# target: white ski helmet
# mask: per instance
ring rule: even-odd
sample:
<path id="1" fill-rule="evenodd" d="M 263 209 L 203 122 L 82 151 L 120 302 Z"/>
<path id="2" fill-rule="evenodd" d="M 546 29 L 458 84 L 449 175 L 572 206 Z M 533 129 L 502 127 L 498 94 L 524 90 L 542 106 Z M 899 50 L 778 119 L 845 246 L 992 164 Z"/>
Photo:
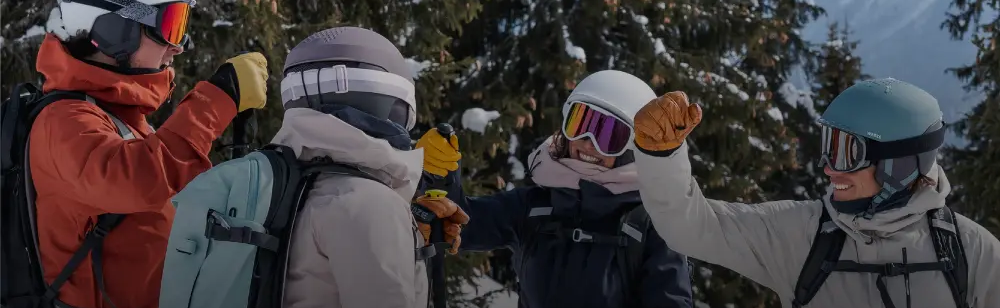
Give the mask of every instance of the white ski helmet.
<path id="1" fill-rule="evenodd" d="M 77 1 L 67 0 L 59 0 L 59 5 L 51 10 L 49 21 L 46 26 L 48 32 L 55 34 L 60 40 L 65 41 L 82 31 L 91 31 L 94 24 L 98 17 L 112 12 L 95 4 L 102 2 L 106 2 L 112 5 L 104 7 L 116 6 L 120 3 L 136 2 L 152 6 L 165 3 L 178 2 L 186 2 L 193 5 L 194 1 L 186 0 L 140 0 L 120 1 L 98 0 Z M 154 19 L 152 23 L 155 24 L 156 15 L 149 15 L 149 17 Z"/>
<path id="2" fill-rule="evenodd" d="M 638 111 L 649 102 L 657 97 L 655 93 L 646 82 L 630 74 L 616 70 L 603 70 L 592 74 L 583 79 L 575 88 L 564 103 L 562 110 L 562 114 L 564 118 L 568 115 L 569 109 L 572 102 L 584 102 L 598 107 L 614 114 L 634 129 L 634 118 Z"/>

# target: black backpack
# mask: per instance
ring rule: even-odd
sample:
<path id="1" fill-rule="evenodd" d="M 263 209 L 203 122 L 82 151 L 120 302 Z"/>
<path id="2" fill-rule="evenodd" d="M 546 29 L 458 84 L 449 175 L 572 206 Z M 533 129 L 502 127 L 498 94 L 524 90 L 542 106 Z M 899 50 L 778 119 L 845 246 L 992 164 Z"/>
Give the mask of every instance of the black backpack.
<path id="1" fill-rule="evenodd" d="M 534 245 L 538 235 L 554 236 L 578 243 L 587 243 L 599 245 L 614 245 L 618 247 L 616 255 L 617 265 L 622 276 L 623 289 L 627 292 L 625 296 L 626 303 L 625 307 L 637 307 L 639 295 L 633 283 L 636 279 L 635 275 L 642 266 L 646 236 L 652 227 L 651 220 L 644 207 L 639 203 L 634 203 L 628 210 L 623 212 L 618 227 L 619 232 L 615 234 L 608 234 L 593 232 L 565 224 L 564 220 L 551 216 L 552 207 L 531 207 L 524 223 L 525 237 L 520 245 L 521 266 L 524 266 L 528 248 Z M 539 188 L 532 192 L 547 195 L 551 193 L 549 189 Z M 543 200 L 548 200 L 548 196 L 542 196 Z"/>
<path id="2" fill-rule="evenodd" d="M 80 92 L 58 91 L 43 94 L 33 83 L 16 84 L 10 97 L 2 103 L 2 141 L 2 197 L 3 203 L 0 207 L 0 238 L 2 242 L 0 246 L 0 284 L 0 306 L 11 308 L 47 308 L 56 303 L 66 306 L 58 301 L 58 291 L 89 253 L 92 257 L 94 278 L 105 299 L 109 300 L 104 290 L 101 257 L 104 236 L 118 225 L 123 218 L 120 214 L 101 214 L 95 226 L 86 236 L 81 247 L 77 250 L 50 286 L 45 282 L 38 249 L 38 240 L 35 217 L 34 189 L 28 162 L 28 145 L 29 133 L 36 118 L 43 109 L 52 103 L 62 100 L 83 100 L 102 106 L 92 98 Z M 124 122 L 105 110 L 114 123 L 122 138 L 128 140 L 135 137 Z"/>
<path id="3" fill-rule="evenodd" d="M 958 308 L 970 308 L 967 300 L 968 278 L 968 266 L 964 248 L 960 238 L 954 213 L 947 206 L 927 212 L 927 216 L 931 227 L 931 238 L 938 258 L 938 262 L 916 263 L 907 263 L 905 248 L 902 250 L 904 263 L 872 264 L 862 264 L 852 261 L 839 259 L 847 236 L 845 232 L 835 225 L 827 211 L 823 210 L 813 243 L 798 279 L 794 292 L 793 307 L 802 308 L 810 302 L 832 272 L 855 272 L 879 274 L 876 285 L 884 305 L 888 308 L 896 308 L 887 292 L 884 281 L 887 277 L 906 276 L 910 273 L 928 271 L 942 271 Z"/>

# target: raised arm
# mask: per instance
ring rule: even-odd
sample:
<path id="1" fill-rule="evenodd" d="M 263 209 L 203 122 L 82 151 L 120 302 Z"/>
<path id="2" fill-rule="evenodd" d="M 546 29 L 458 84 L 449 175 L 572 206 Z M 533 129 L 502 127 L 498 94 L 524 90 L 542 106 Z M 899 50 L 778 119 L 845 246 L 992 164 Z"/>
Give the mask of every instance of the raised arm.
<path id="1" fill-rule="evenodd" d="M 32 153 L 36 155 L 55 155 L 52 160 L 32 160 L 32 164 L 50 164 L 60 181 L 59 185 L 82 203 L 94 207 L 82 210 L 95 215 L 105 213 L 130 213 L 148 211 L 160 208 L 198 174 L 210 168 L 212 164 L 208 157 L 212 142 L 221 133 L 236 114 L 237 109 L 233 100 L 217 87 L 207 82 L 200 82 L 179 105 L 176 111 L 159 130 L 144 139 L 123 140 L 108 116 L 95 105 L 84 101 L 66 101 L 54 103 L 40 113 L 32 133 L 32 142 L 38 142 L 41 147 L 32 148 L 53 153 L 73 153 L 63 155 Z"/>
<path id="2" fill-rule="evenodd" d="M 656 230 L 672 249 L 685 255 L 729 268 L 781 293 L 790 292 L 791 285 L 777 285 L 777 282 L 794 281 L 809 246 L 822 206 L 816 202 L 781 201 L 758 204 L 742 204 L 707 199 L 692 176 L 687 145 L 682 141 L 701 120 L 701 107 L 688 104 L 686 95 L 679 92 L 672 92 L 651 102 L 640 111 L 636 118 L 636 143 L 639 149 L 636 158 L 642 199 Z"/>

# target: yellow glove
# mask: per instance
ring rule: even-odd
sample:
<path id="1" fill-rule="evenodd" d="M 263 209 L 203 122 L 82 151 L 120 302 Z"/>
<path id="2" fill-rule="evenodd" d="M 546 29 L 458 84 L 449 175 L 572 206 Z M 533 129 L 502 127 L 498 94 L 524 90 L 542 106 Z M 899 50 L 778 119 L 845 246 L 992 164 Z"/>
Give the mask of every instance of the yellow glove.
<path id="1" fill-rule="evenodd" d="M 666 94 L 651 101 L 638 111 L 634 119 L 635 127 L 635 144 L 643 150 L 654 152 L 673 150 L 679 147 L 694 128 L 702 121 L 702 108 L 698 105 L 689 103 L 686 93 L 679 91 L 674 91 Z"/>
<path id="2" fill-rule="evenodd" d="M 462 156 L 458 151 L 459 148 L 458 139 L 455 135 L 451 135 L 450 140 L 446 140 L 438 131 L 436 128 L 432 128 L 419 139 L 416 144 L 416 148 L 423 148 L 424 152 L 423 167 L 426 172 L 443 177 L 447 176 L 448 172 L 457 170 L 459 166 L 458 163 Z"/>
<path id="3" fill-rule="evenodd" d="M 262 109 L 265 105 L 266 99 L 268 72 L 267 61 L 261 53 L 255 52 L 250 52 L 233 57 L 227 60 L 208 81 L 226 92 L 235 101 L 239 113 L 248 109 Z"/>

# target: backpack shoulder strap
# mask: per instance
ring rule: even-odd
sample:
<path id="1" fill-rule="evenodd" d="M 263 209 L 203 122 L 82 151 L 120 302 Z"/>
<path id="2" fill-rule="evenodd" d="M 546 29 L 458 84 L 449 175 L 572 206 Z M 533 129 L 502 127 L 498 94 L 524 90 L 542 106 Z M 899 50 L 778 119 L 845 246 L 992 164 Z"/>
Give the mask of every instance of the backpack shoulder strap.
<path id="1" fill-rule="evenodd" d="M 943 272 L 956 303 L 956 307 L 965 308 L 970 307 L 967 301 L 968 283 L 968 264 L 958 228 L 956 218 L 953 211 L 946 206 L 927 213 L 931 229 L 931 237 L 935 251 L 940 261 L 950 263 Z"/>
<path id="2" fill-rule="evenodd" d="M 44 296 L 50 300 L 58 300 L 58 291 L 79 266 L 88 253 L 92 255 L 92 269 L 96 284 L 104 299 L 110 306 L 115 307 L 105 290 L 103 272 L 103 241 L 107 234 L 120 224 L 125 215 L 109 213 L 98 215 L 96 225 L 87 233 L 81 246 L 77 249 L 46 291 Z M 67 91 L 53 91 L 43 96 L 38 103 L 39 105 L 38 112 L 47 105 L 53 102 L 66 99 L 73 99 L 84 100 L 101 107 L 93 98 L 82 93 Z M 133 140 L 135 136 L 124 122 L 105 109 L 101 108 L 111 119 L 114 123 L 117 131 L 124 140 Z M 31 116 L 37 116 L 37 112 Z"/>
<path id="3" fill-rule="evenodd" d="M 821 214 L 817 230 L 811 247 L 796 283 L 792 305 L 796 308 L 802 307 L 810 302 L 834 269 L 839 259 L 847 236 L 832 220 L 825 207 Z"/>
<path id="4" fill-rule="evenodd" d="M 126 124 L 119 118 L 108 110 L 100 103 L 95 99 L 84 93 L 75 91 L 67 91 L 57 90 L 46 93 L 35 103 L 37 107 L 33 108 L 31 116 L 32 121 L 40 113 L 43 108 L 52 103 L 62 100 L 67 100 L 69 99 L 86 101 L 100 108 L 112 121 L 115 126 L 117 131 L 122 138 L 126 140 L 131 140 L 136 138 L 127 124 Z"/>
<path id="5" fill-rule="evenodd" d="M 645 240 L 649 230 L 651 229 L 651 219 L 642 204 L 636 206 L 623 216 L 620 230 L 621 236 L 627 239 L 627 245 L 619 248 L 619 254 L 616 258 L 623 281 L 623 289 L 626 293 L 625 299 L 628 307 L 638 306 L 638 294 L 632 286 L 632 282 L 634 282 L 638 273 L 642 267 L 644 259 Z"/>
<path id="6" fill-rule="evenodd" d="M 533 246 L 542 227 L 546 222 L 550 221 L 553 209 L 549 203 L 551 192 L 549 188 L 538 186 L 534 186 L 526 194 L 528 200 L 524 200 L 528 205 L 526 216 L 523 220 L 518 232 L 519 238 L 519 242 L 515 251 L 518 255 L 520 269 L 516 272 L 524 272 L 525 259 L 528 255 L 527 251 Z M 532 202 L 535 200 L 543 200 L 546 202 Z M 550 205 L 548 206 L 538 206 L 540 205 Z"/>
<path id="7" fill-rule="evenodd" d="M 523 233 L 527 236 L 534 234 L 546 222 L 550 220 L 552 214 L 553 208 L 548 201 L 550 200 L 551 193 L 550 189 L 543 187 L 537 186 L 528 191 L 527 193 L 529 200 L 524 200 L 529 202 L 526 216 L 522 225 Z M 533 200 L 544 200 L 544 202 L 530 202 Z M 542 205 L 549 205 L 547 206 L 540 206 Z"/>
<path id="8" fill-rule="evenodd" d="M 309 162 L 303 163 L 304 170 L 303 175 L 318 174 L 334 174 L 350 176 L 362 178 L 377 182 L 388 187 L 389 184 L 370 173 L 363 170 L 356 166 L 335 162 L 326 157 L 322 157 Z"/>

